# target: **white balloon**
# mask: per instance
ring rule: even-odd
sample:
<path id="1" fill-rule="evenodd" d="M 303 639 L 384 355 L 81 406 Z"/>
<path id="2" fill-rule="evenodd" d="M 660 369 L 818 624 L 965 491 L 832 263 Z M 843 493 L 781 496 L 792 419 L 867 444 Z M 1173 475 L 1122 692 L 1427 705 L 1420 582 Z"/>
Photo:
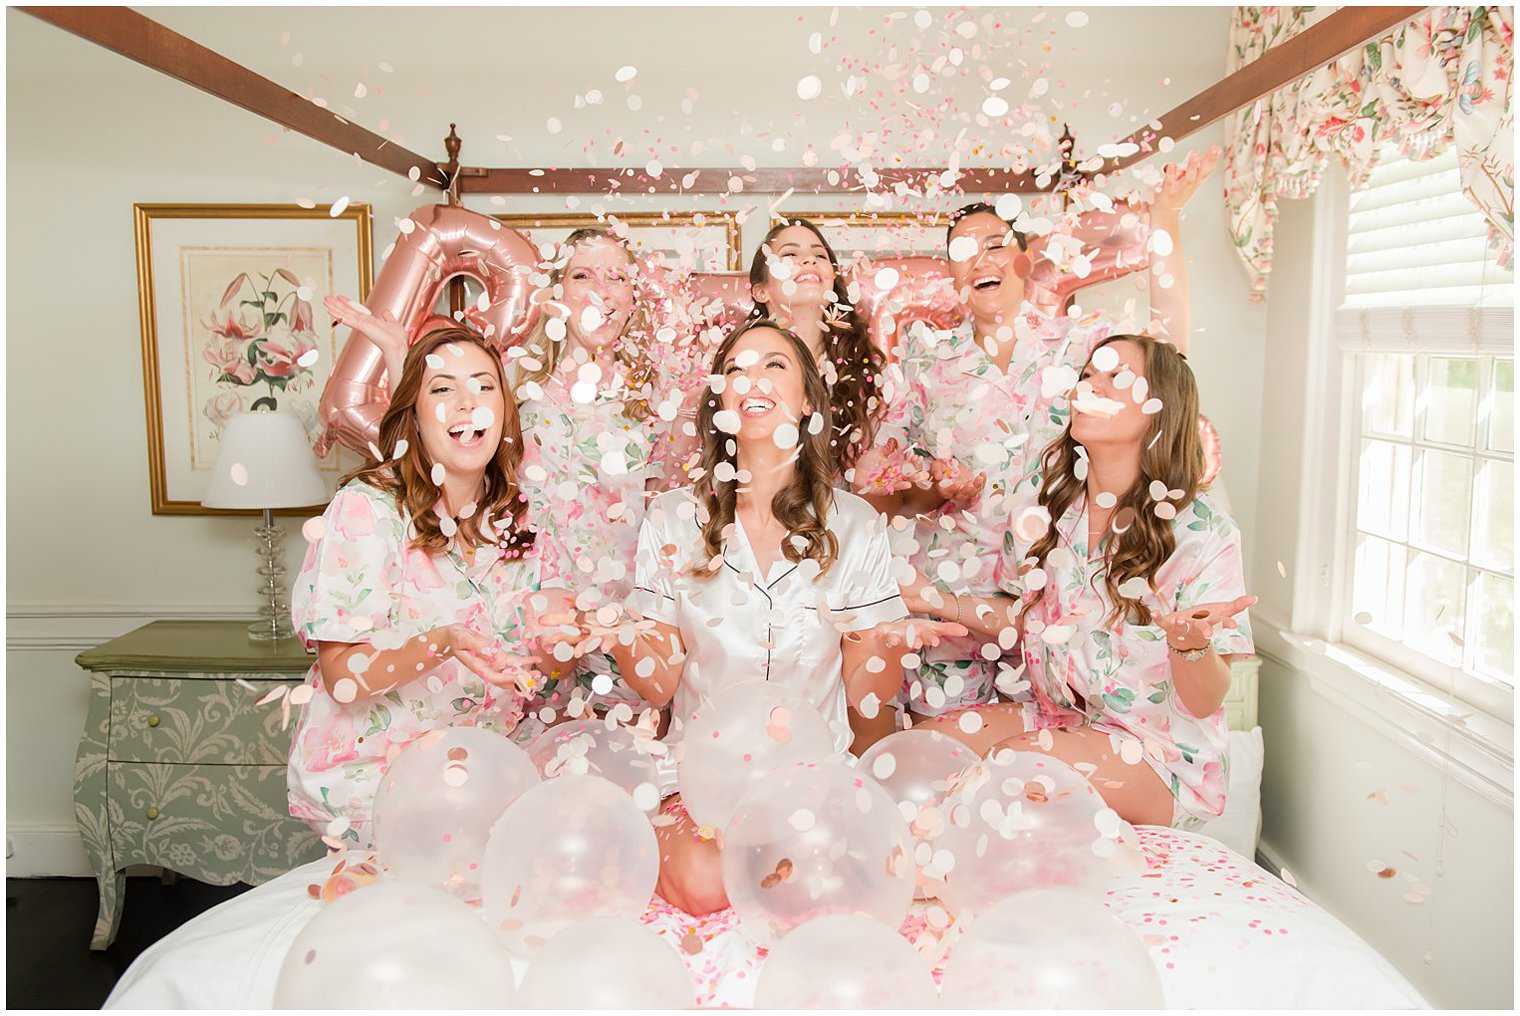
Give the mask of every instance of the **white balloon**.
<path id="1" fill-rule="evenodd" d="M 531 963 L 521 985 L 517 1007 L 525 1009 L 691 1009 L 696 1007 L 694 982 L 674 949 L 636 919 L 606 917 L 583 920 L 568 926 L 553 937 Z M 594 958 L 594 970 L 588 969 L 588 961 Z"/>
<path id="2" fill-rule="evenodd" d="M 1160 1009 L 1166 1002 L 1155 964 L 1142 941 L 1101 904 L 1069 891 L 1049 889 L 1016 894 L 981 914 L 952 950 L 943 975 L 940 1008 L 1047 1009 Z"/>
<path id="3" fill-rule="evenodd" d="M 915 882 L 908 827 L 887 791 L 859 770 L 839 762 L 789 766 L 764 777 L 745 793 L 723 833 L 721 860 L 724 889 L 746 935 L 764 945 L 772 944 L 806 922 L 825 915 L 861 913 L 893 928 L 900 926 L 911 904 Z"/>
<path id="4" fill-rule="evenodd" d="M 1116 830 L 1099 817 L 1111 810 L 1084 776 L 1061 760 L 1040 752 L 1017 752 L 1004 749 L 958 776 L 951 791 L 937 805 L 943 821 L 931 838 L 934 859 L 924 871 L 933 892 L 963 924 L 1014 893 L 1046 888 L 1062 888 L 1100 899 L 1116 873 L 1108 861 L 1117 854 Z"/>
<path id="5" fill-rule="evenodd" d="M 551 937 L 569 924 L 594 917 L 640 917 L 653 896 L 659 868 L 658 845 L 649 819 L 624 790 L 599 776 L 569 774 L 537 785 L 513 802 L 492 829 L 485 853 L 481 887 L 485 909 L 492 927 L 504 934 L 509 950 L 522 955 L 535 955 Z"/>
<path id="6" fill-rule="evenodd" d="M 274 1006 L 281 1009 L 393 1009 L 508 1008 L 514 1005 L 515 988 L 509 957 L 501 942 L 473 908 L 438 888 L 395 882 L 384 882 L 352 891 L 322 909 L 298 934 L 282 964 L 275 990 Z"/>
<path id="7" fill-rule="evenodd" d="M 523 750 L 501 734 L 478 727 L 451 727 L 424 735 L 400 752 L 382 777 L 374 801 L 373 838 L 378 859 L 400 880 L 445 888 L 469 899 L 478 896 L 481 861 L 491 826 L 520 794 L 539 782 L 537 771 Z"/>
<path id="8" fill-rule="evenodd" d="M 919 844 L 929 842 L 928 837 L 943 824 L 944 816 L 934 804 L 947 793 L 953 779 L 967 767 L 980 761 L 980 757 L 959 740 L 923 727 L 918 727 L 893 733 L 872 745 L 860 758 L 858 769 L 877 780 L 891 796 L 908 822 L 914 841 L 914 857 L 919 857 Z M 921 872 L 916 872 L 917 896 L 926 897 L 928 885 Z"/>
<path id="9" fill-rule="evenodd" d="M 905 938 L 881 922 L 860 914 L 837 914 L 816 918 L 794 929 L 771 950 L 759 974 L 755 999 L 756 1009 L 935 1009 L 938 993 L 928 964 Z"/>
<path id="10" fill-rule="evenodd" d="M 684 807 L 698 824 L 719 828 L 726 826 L 743 792 L 777 768 L 804 762 L 817 762 L 834 755 L 834 738 L 821 714 L 802 695 L 765 681 L 746 681 L 721 689 L 683 724 L 680 743 L 675 747 L 678 781 Z"/>
<path id="11" fill-rule="evenodd" d="M 611 781 L 631 794 L 640 784 L 658 784 L 653 757 L 641 751 L 633 734 L 625 727 L 614 724 L 610 730 L 606 719 L 594 718 L 558 724 L 547 729 L 528 745 L 527 754 L 545 779 L 568 775 L 595 775 Z"/>

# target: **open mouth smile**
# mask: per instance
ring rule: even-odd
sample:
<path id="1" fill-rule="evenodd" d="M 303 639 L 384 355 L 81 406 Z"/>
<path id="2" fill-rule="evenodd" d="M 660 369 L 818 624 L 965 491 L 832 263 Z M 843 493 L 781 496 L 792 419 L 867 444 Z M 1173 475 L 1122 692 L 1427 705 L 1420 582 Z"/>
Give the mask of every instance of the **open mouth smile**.
<path id="1" fill-rule="evenodd" d="M 765 415 L 774 409 L 776 404 L 773 400 L 760 396 L 751 396 L 744 399 L 740 405 L 740 411 L 743 416 L 750 417 L 759 417 Z"/>
<path id="2" fill-rule="evenodd" d="M 485 435 L 485 431 L 474 427 L 468 423 L 462 423 L 449 428 L 448 433 L 450 437 L 463 448 L 473 448 L 481 444 Z"/>

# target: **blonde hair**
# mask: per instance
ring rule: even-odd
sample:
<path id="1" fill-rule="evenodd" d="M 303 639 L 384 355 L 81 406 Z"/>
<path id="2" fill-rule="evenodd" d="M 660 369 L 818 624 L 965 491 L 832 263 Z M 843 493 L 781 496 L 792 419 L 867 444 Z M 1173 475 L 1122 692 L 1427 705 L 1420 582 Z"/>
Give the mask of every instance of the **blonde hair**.
<path id="1" fill-rule="evenodd" d="M 550 269 L 547 290 L 552 291 L 561 286 L 565 269 L 576 248 L 588 241 L 600 241 L 612 244 L 623 250 L 634 270 L 635 302 L 622 331 L 614 343 L 614 358 L 623 367 L 629 396 L 624 401 L 622 416 L 631 421 L 641 421 L 650 417 L 653 383 L 659 368 L 653 357 L 653 340 L 655 332 L 649 311 L 650 301 L 643 299 L 640 290 L 639 260 L 622 237 L 605 227 L 586 227 L 574 231 L 558 246 L 563 258 Z M 514 391 L 527 382 L 543 383 L 549 378 L 563 357 L 568 344 L 568 336 L 557 341 L 549 337 L 546 326 L 552 315 L 544 313 L 521 345 L 537 363 L 537 367 L 517 369 Z"/>

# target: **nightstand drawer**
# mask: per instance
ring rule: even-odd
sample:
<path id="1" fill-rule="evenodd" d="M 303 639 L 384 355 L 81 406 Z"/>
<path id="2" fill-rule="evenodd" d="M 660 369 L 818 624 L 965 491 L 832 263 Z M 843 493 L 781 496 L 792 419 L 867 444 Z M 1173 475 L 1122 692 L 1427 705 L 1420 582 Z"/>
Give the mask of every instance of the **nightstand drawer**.
<path id="1" fill-rule="evenodd" d="M 107 803 L 115 865 L 149 864 L 161 866 L 212 884 L 224 885 L 241 881 L 257 885 L 323 855 L 325 849 L 311 828 L 289 816 L 285 766 L 170 765 L 108 762 Z"/>
<path id="2" fill-rule="evenodd" d="M 281 679 L 263 675 L 246 679 L 253 691 L 232 680 L 121 676 L 112 676 L 108 757 L 115 762 L 208 763 L 231 765 L 285 765 L 287 759 L 292 730 L 281 730 L 281 708 L 277 701 L 263 706 L 255 705 L 266 692 L 280 685 L 293 685 L 302 679 L 297 676 Z"/>

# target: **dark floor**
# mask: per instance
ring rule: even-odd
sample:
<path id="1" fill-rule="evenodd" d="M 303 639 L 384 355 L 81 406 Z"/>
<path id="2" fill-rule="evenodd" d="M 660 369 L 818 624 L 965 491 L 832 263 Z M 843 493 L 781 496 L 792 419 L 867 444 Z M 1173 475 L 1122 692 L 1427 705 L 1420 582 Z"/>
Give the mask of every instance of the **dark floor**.
<path id="1" fill-rule="evenodd" d="M 216 887 L 182 877 L 170 886 L 155 877 L 129 877 L 118 935 L 110 949 L 94 953 L 88 948 L 97 913 L 97 888 L 93 878 L 7 878 L 7 1009 L 98 1009 L 132 961 L 151 944 L 200 913 L 246 890 L 247 886 Z"/>

